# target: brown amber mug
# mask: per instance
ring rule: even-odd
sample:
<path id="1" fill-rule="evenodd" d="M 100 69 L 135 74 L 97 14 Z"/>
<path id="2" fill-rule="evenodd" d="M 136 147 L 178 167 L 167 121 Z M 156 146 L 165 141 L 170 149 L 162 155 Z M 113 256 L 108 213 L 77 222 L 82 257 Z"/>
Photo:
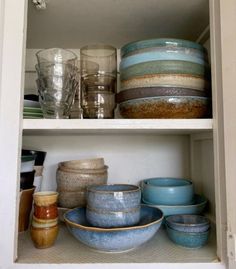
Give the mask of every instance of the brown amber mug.
<path id="1" fill-rule="evenodd" d="M 34 204 L 34 215 L 36 218 L 45 220 L 54 219 L 58 217 L 58 212 L 56 203 L 51 205 L 45 206 L 36 206 L 38 205 Z"/>

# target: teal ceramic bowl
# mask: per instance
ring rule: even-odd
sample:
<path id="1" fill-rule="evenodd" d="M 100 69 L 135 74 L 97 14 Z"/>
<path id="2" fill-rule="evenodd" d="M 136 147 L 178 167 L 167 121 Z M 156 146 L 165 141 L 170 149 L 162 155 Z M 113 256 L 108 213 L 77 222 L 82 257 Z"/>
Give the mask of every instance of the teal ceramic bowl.
<path id="1" fill-rule="evenodd" d="M 193 203 L 188 205 L 157 205 L 151 204 L 144 200 L 142 200 L 143 203 L 151 207 L 157 208 L 161 209 L 164 214 L 165 217 L 172 215 L 177 215 L 182 214 L 186 215 L 187 214 L 197 214 L 195 215 L 201 214 L 204 210 L 207 204 L 207 200 L 204 196 L 196 194 L 194 196 Z"/>
<path id="2" fill-rule="evenodd" d="M 140 222 L 136 225 L 131 227 L 111 228 L 99 228 L 91 226 L 86 219 L 85 208 L 77 208 L 72 210 L 65 213 L 64 218 L 67 225 L 68 229 L 74 237 L 80 241 L 84 244 L 95 250 L 114 253 L 115 252 L 122 252 L 131 250 L 136 248 L 143 244 L 149 240 L 153 237 L 160 227 L 163 219 L 163 214 L 160 209 L 155 208 L 151 208 L 147 206 L 141 206 L 141 215 Z"/>
<path id="3" fill-rule="evenodd" d="M 166 225 L 166 229 L 168 236 L 172 242 L 183 247 L 190 248 L 199 248 L 203 246 L 207 243 L 209 236 L 209 234 L 210 230 L 208 229 L 207 231 L 203 232 L 194 232 L 196 233 L 188 232 L 184 232 L 175 230 Z"/>
<path id="4" fill-rule="evenodd" d="M 125 45 L 121 48 L 121 57 L 123 57 L 130 53 L 139 49 L 142 49 L 156 47 L 168 47 L 172 48 L 181 47 L 187 48 L 200 50 L 201 52 L 206 53 L 206 50 L 201 44 L 187 40 L 180 39 L 166 38 L 155 38 L 157 39 L 152 39 L 142 40 L 131 42 Z"/>
<path id="5" fill-rule="evenodd" d="M 159 74 L 187 74 L 195 76 L 201 76 L 199 77 L 210 79 L 210 68 L 200 64 L 188 62 L 186 61 L 168 60 L 162 61 L 153 61 L 136 64 L 124 69 L 120 70 L 120 77 L 121 81 L 126 80 L 127 80 L 133 77 L 137 77 L 146 75 Z"/>
<path id="6" fill-rule="evenodd" d="M 172 205 L 184 205 L 193 203 L 194 193 L 193 185 L 190 180 L 179 178 L 149 178 L 151 179 L 146 179 L 141 182 L 142 194 L 142 198 L 146 201 L 153 204 Z"/>

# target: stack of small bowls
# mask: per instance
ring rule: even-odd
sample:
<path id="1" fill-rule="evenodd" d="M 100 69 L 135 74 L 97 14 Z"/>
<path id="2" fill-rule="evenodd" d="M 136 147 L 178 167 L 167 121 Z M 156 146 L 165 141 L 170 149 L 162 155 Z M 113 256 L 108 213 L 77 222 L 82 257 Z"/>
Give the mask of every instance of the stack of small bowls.
<path id="1" fill-rule="evenodd" d="M 38 89 L 39 95 L 39 101 L 42 108 L 44 117 L 47 118 L 69 118 L 70 111 L 74 98 L 76 90 L 79 84 L 77 80 L 77 71 L 76 64 L 77 56 L 73 52 L 59 48 L 51 48 L 49 49 L 41 50 L 36 53 L 38 63 L 36 66 L 36 70 L 38 75 L 38 79 L 36 81 Z"/>
<path id="2" fill-rule="evenodd" d="M 87 189 L 87 207 L 73 209 L 65 214 L 65 220 L 69 230 L 78 240 L 92 248 L 100 251 L 111 252 L 119 252 L 131 250 L 138 247 L 153 237 L 161 225 L 163 218 L 163 213 L 158 209 L 140 205 L 141 192 L 139 187 L 134 185 L 120 184 L 110 185 L 92 186 Z"/>
<path id="3" fill-rule="evenodd" d="M 49 247 L 53 245 L 58 233 L 58 218 L 57 201 L 58 193 L 51 191 L 47 191 L 43 192 L 38 192 L 33 195 L 34 201 L 34 211 L 33 218 L 31 226 L 31 237 L 35 247 L 40 248 L 45 248 Z"/>
<path id="4" fill-rule="evenodd" d="M 210 110 L 210 70 L 207 57 L 207 53 L 203 46 L 197 43 L 185 40 L 175 39 L 152 39 L 139 41 L 127 44 L 121 48 L 121 55 L 122 59 L 120 64 L 121 86 L 121 90 L 117 97 L 117 101 L 119 104 L 120 114 L 125 118 L 199 118 L 209 116 Z"/>
<path id="5" fill-rule="evenodd" d="M 165 222 L 167 229 L 167 233 L 170 239 L 175 243 L 181 246 L 191 248 L 199 248 L 205 245 L 207 242 L 209 235 L 210 227 L 210 223 L 207 217 L 196 215 L 173 215 L 175 216 L 170 216 L 166 218 Z"/>
<path id="6" fill-rule="evenodd" d="M 96 158 L 94 159 L 86 159 L 67 161 L 59 163 L 56 176 L 57 184 L 57 190 L 59 194 L 58 202 L 60 207 L 65 208 L 73 208 L 86 205 L 86 190 L 88 186 L 106 184 L 108 175 L 108 167 L 104 163 L 104 158 Z"/>
<path id="7" fill-rule="evenodd" d="M 189 180 L 181 178 L 148 178 L 141 181 L 142 195 L 142 199 L 143 203 L 148 205 L 152 207 L 156 207 L 160 208 L 163 212 L 165 216 L 181 214 L 201 214 L 203 211 L 207 203 L 207 199 L 201 195 L 194 194 L 193 183 Z"/>

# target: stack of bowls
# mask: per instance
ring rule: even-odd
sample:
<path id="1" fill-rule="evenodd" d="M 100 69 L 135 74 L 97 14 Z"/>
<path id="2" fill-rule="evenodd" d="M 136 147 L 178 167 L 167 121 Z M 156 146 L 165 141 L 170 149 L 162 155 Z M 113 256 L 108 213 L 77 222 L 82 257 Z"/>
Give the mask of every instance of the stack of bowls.
<path id="1" fill-rule="evenodd" d="M 122 59 L 120 64 L 121 86 L 121 90 L 117 97 L 117 101 L 119 104 L 120 114 L 125 118 L 199 118 L 209 116 L 210 110 L 210 70 L 207 57 L 207 52 L 200 44 L 186 40 L 174 39 L 151 39 L 130 43 L 121 48 L 121 55 Z"/>
<path id="2" fill-rule="evenodd" d="M 76 160 L 61 162 L 58 167 L 56 176 L 57 184 L 57 190 L 59 194 L 58 202 L 60 207 L 65 208 L 73 208 L 86 205 L 86 190 L 88 186 L 95 185 L 107 184 L 108 171 L 108 167 L 104 163 L 104 158 L 97 158 L 95 159 L 90 159 Z"/>
<path id="3" fill-rule="evenodd" d="M 142 199 L 143 203 L 148 205 L 148 206 L 160 208 L 163 212 L 165 216 L 180 214 L 200 214 L 204 209 L 206 205 L 207 201 L 203 196 L 194 194 L 194 190 L 192 182 L 190 180 L 179 178 L 149 178 L 141 181 L 142 195 Z"/>
<path id="4" fill-rule="evenodd" d="M 94 249 L 107 252 L 118 252 L 130 250 L 136 248 L 150 239 L 157 231 L 161 225 L 163 218 L 161 210 L 154 208 L 150 208 L 146 206 L 140 206 L 141 191 L 139 187 L 134 185 L 120 184 L 116 184 L 114 185 L 110 185 L 92 186 L 88 188 L 87 195 L 87 207 L 74 209 L 65 214 L 65 220 L 69 230 L 77 239 Z"/>
<path id="5" fill-rule="evenodd" d="M 206 217 L 197 215 L 173 215 L 175 216 L 170 216 L 166 218 L 165 222 L 167 229 L 167 233 L 170 239 L 175 243 L 184 247 L 193 248 L 197 248 L 201 247 L 206 244 L 208 239 L 209 233 L 210 223 L 208 219 Z"/>
<path id="6" fill-rule="evenodd" d="M 39 95 L 39 99 L 43 112 L 44 118 L 68 118 L 78 84 L 76 63 L 77 57 L 74 53 L 68 50 L 57 48 L 51 48 L 49 49 L 41 50 L 36 53 L 38 64 L 36 65 L 36 69 L 38 77 L 36 81 L 38 89 Z"/>
<path id="7" fill-rule="evenodd" d="M 34 168 L 36 155 L 28 152 L 28 153 L 23 151 L 21 157 L 21 164 L 20 183 L 20 188 L 23 190 L 28 189 L 33 187 L 34 178 L 35 172 Z"/>

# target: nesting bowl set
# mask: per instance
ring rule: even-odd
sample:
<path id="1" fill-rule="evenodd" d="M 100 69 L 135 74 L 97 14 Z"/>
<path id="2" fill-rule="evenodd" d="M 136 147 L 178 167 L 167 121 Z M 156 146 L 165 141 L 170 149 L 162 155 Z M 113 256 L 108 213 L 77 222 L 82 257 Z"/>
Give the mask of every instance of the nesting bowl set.
<path id="1" fill-rule="evenodd" d="M 117 100 L 121 116 L 125 118 L 200 118 L 210 116 L 210 70 L 207 57 L 207 53 L 203 46 L 197 43 L 185 40 L 175 39 L 150 39 L 129 43 L 121 48 L 121 58 L 120 69 L 121 89 L 117 96 Z"/>

